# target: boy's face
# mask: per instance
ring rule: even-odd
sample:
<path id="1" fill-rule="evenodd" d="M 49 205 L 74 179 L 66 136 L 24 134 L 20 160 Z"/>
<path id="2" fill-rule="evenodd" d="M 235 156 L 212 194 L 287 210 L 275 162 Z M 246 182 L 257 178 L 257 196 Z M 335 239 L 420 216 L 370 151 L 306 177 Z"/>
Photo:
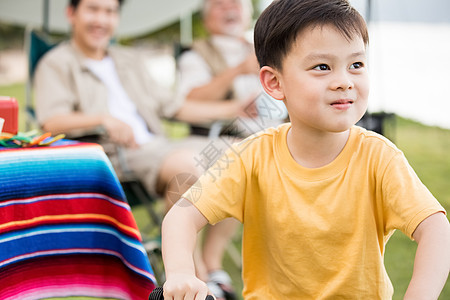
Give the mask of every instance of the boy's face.
<path id="1" fill-rule="evenodd" d="M 326 25 L 307 28 L 299 33 L 291 49 L 282 61 L 282 70 L 272 70 L 277 83 L 272 82 L 272 96 L 277 99 L 284 99 L 293 126 L 299 126 L 310 129 L 329 132 L 341 132 L 346 130 L 356 123 L 363 115 L 366 110 L 369 88 L 366 53 L 365 45 L 361 37 L 355 35 L 352 40 L 348 40 L 331 25 Z M 264 82 L 264 75 L 260 78 Z"/>
<path id="2" fill-rule="evenodd" d="M 72 38 L 80 49 L 88 56 L 95 55 L 95 53 L 104 53 L 117 26 L 119 21 L 119 0 L 82 0 L 75 10 L 71 7 L 68 8 L 67 13 L 68 19 L 72 26 Z"/>

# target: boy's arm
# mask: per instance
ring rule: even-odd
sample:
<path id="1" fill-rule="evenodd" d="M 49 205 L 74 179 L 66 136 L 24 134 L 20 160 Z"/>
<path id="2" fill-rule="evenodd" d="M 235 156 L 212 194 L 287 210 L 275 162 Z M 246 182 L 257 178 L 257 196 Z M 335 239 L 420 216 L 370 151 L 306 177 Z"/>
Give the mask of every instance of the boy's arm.
<path id="1" fill-rule="evenodd" d="M 204 300 L 208 293 L 208 289 L 205 283 L 196 277 L 193 256 L 198 231 L 209 222 L 201 213 L 190 201 L 182 198 L 171 208 L 165 217 L 162 226 L 162 251 L 166 275 L 166 281 L 164 285 L 164 294 L 165 298 L 174 299 L 189 299 Z"/>
<path id="2" fill-rule="evenodd" d="M 404 299 L 438 299 L 439 295 L 443 288 L 447 279 L 450 269 L 450 226 L 448 221 L 443 213 L 435 213 L 420 223 L 413 234 L 413 237 L 418 244 L 415 258 L 413 274 Z"/>

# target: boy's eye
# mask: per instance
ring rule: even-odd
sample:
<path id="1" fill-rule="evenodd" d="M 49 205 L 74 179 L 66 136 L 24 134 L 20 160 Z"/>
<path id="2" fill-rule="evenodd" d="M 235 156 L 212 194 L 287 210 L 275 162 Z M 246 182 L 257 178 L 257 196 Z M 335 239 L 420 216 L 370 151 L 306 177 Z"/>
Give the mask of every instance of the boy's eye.
<path id="1" fill-rule="evenodd" d="M 349 67 L 352 69 L 358 69 L 364 67 L 364 63 L 360 62 L 356 62 L 354 63 Z"/>
<path id="2" fill-rule="evenodd" d="M 314 70 L 318 70 L 323 71 L 330 70 L 330 67 L 328 65 L 324 64 L 320 64 L 318 65 L 313 68 Z"/>

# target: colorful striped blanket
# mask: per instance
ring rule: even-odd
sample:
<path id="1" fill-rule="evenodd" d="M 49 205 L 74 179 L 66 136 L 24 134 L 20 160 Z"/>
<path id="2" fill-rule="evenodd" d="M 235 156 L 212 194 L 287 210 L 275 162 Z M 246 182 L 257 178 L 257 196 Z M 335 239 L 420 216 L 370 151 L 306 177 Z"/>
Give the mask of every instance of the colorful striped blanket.
<path id="1" fill-rule="evenodd" d="M 155 286 L 155 281 L 147 255 L 141 243 L 141 237 L 119 182 L 105 153 L 99 145 L 66 141 L 50 147 L 10 149 L 0 148 L 0 299 L 42 299 L 56 297 L 85 297 L 123 299 L 146 299 Z"/>

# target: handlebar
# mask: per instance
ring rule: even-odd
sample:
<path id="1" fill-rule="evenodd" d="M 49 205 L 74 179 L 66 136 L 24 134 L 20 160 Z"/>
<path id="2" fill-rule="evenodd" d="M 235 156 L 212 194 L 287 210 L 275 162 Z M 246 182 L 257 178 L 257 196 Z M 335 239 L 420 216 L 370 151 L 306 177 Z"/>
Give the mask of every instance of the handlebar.
<path id="1" fill-rule="evenodd" d="M 163 292 L 163 288 L 161 287 L 156 287 L 151 293 L 149 296 L 149 300 L 164 300 Z M 205 300 L 214 300 L 214 297 L 208 294 Z"/>

